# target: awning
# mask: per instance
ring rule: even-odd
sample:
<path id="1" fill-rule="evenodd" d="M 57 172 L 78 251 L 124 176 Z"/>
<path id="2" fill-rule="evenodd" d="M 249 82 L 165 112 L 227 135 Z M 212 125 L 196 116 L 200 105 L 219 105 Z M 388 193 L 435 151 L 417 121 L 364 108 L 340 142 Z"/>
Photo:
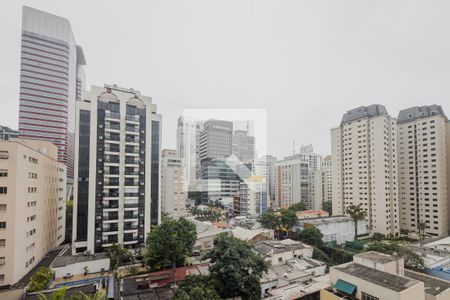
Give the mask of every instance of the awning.
<path id="1" fill-rule="evenodd" d="M 343 280 L 339 279 L 336 282 L 335 287 L 337 290 L 349 295 L 351 295 L 355 294 L 356 290 L 357 287 L 354 285 Z"/>

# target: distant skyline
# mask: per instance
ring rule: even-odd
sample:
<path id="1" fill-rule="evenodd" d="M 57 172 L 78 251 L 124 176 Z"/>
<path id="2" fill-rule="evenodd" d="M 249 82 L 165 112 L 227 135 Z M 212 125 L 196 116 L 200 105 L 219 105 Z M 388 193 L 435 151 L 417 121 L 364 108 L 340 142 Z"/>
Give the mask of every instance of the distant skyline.
<path id="1" fill-rule="evenodd" d="M 450 2 L 446 1 L 265 1 L 234 0 L 148 1 L 58 1 L 54 0 L 28 1 L 8 1 L 2 2 L 0 24 L 2 36 L 2 54 L 0 58 L 0 124 L 18 129 L 21 7 L 25 5 L 64 17 L 70 21 L 77 43 L 83 47 L 86 58 L 87 88 L 105 83 L 134 88 L 152 97 L 163 117 L 163 148 L 175 148 L 177 119 L 185 109 L 267 109 L 267 152 L 280 158 L 291 154 L 294 140 L 298 150 L 301 144 L 312 144 L 318 152 L 324 155 L 330 154 L 330 128 L 338 126 L 345 111 L 362 105 L 383 104 L 392 116 L 397 117 L 399 110 L 413 106 L 435 104 L 441 104 L 446 114 L 450 115 L 450 42 L 447 38 L 450 34 Z"/>

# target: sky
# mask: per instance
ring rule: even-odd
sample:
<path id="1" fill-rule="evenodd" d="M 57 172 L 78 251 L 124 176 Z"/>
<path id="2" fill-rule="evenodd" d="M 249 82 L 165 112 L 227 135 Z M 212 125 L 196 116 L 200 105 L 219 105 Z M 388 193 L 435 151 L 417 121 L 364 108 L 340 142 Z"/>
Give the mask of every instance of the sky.
<path id="1" fill-rule="evenodd" d="M 281 158 L 291 154 L 294 145 L 312 144 L 318 152 L 325 155 L 330 153 L 330 128 L 338 126 L 343 115 L 347 110 L 363 105 L 384 104 L 392 116 L 397 116 L 400 109 L 418 105 L 441 104 L 448 115 L 450 112 L 450 1 L 385 1 L 355 0 L 351 1 L 287 0 L 191 0 L 187 1 L 157 0 L 101 0 L 41 0 L 37 1 L 3 0 L 0 5 L 0 31 L 2 39 L 0 51 L 0 124 L 18 128 L 21 5 L 26 5 L 65 17 L 70 21 L 77 43 L 83 47 L 87 62 L 86 68 L 87 86 L 108 83 L 138 89 L 144 94 L 152 97 L 163 117 L 163 147 L 175 147 L 177 118 L 185 109 L 264 109 L 267 113 L 267 152 Z"/>

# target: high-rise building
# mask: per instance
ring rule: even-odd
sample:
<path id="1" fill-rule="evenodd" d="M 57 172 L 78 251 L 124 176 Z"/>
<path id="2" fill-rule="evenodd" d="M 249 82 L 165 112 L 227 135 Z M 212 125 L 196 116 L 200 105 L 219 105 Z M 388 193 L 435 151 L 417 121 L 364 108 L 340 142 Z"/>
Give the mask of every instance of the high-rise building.
<path id="1" fill-rule="evenodd" d="M 183 176 L 184 190 L 187 191 L 191 190 L 191 187 L 195 186 L 196 182 L 200 177 L 200 133 L 202 129 L 202 125 L 200 121 L 192 120 L 182 116 L 178 117 L 177 130 L 177 156 L 181 159 L 183 166 Z"/>
<path id="2" fill-rule="evenodd" d="M 274 208 L 286 208 L 296 203 L 304 203 L 308 208 L 312 208 L 309 186 L 310 183 L 308 163 L 298 154 L 284 158 L 283 160 L 279 161 L 274 164 L 275 196 L 272 202 Z"/>
<path id="3" fill-rule="evenodd" d="M 161 116 L 157 114 L 155 105 L 150 97 L 143 96 L 139 91 L 117 87 L 116 85 L 106 85 L 102 87 L 93 86 L 90 92 L 86 92 L 86 100 L 77 102 L 76 117 L 77 117 L 76 138 L 75 173 L 73 225 L 73 253 L 81 253 L 87 251 L 91 253 L 101 252 L 114 243 L 119 243 L 129 248 L 142 247 L 152 224 L 157 224 L 160 218 L 159 180 L 161 128 Z"/>
<path id="4" fill-rule="evenodd" d="M 255 156 L 255 137 L 249 135 L 248 131 L 241 130 L 237 130 L 233 132 L 232 141 L 232 154 L 234 155 L 241 161 L 245 164 L 248 163 L 253 163 Z"/>
<path id="5" fill-rule="evenodd" d="M 312 145 L 302 145 L 299 150 L 299 154 L 302 159 L 308 163 L 308 166 L 311 172 L 321 168 L 322 155 L 319 154 L 314 152 L 314 149 Z"/>
<path id="6" fill-rule="evenodd" d="M 186 214 L 187 193 L 184 189 L 183 184 L 184 177 L 183 176 L 183 168 L 181 159 L 177 155 L 175 150 L 165 149 L 162 152 L 161 175 L 161 211 L 167 213 L 170 217 L 178 218 Z"/>
<path id="7" fill-rule="evenodd" d="M 242 216 L 252 217 L 257 216 L 267 211 L 269 205 L 267 191 L 268 191 L 267 186 L 266 179 L 263 177 L 254 175 L 245 180 L 240 182 L 239 199 L 239 215 Z"/>
<path id="8" fill-rule="evenodd" d="M 203 124 L 203 128 L 200 135 L 200 161 L 207 159 L 225 159 L 229 157 L 232 153 L 232 145 L 233 127 L 233 123 L 228 121 L 218 120 L 208 120 Z"/>
<path id="9" fill-rule="evenodd" d="M 313 209 L 318 210 L 322 210 L 324 202 L 332 202 L 332 181 L 331 158 L 331 154 L 322 159 L 320 169 L 313 171 L 311 176 L 312 180 L 312 188 L 311 186 L 312 195 Z"/>
<path id="10" fill-rule="evenodd" d="M 18 139 L 8 141 L 0 141 L 0 286 L 15 284 L 34 268 L 46 255 L 50 251 L 64 241 L 65 235 L 66 166 L 58 162 L 58 148 L 50 142 L 37 140 L 24 140 Z"/>
<path id="11" fill-rule="evenodd" d="M 431 106 L 413 107 L 400 111 L 397 121 L 398 133 L 399 186 L 400 218 L 400 228 L 418 236 L 422 234 L 429 236 L 447 236 L 449 227 L 450 175 L 449 171 L 450 159 L 450 124 L 441 107 L 437 105 L 429 105 Z"/>
<path id="12" fill-rule="evenodd" d="M 80 92 L 83 90 L 84 78 L 83 66 L 85 62 L 82 48 L 76 45 L 70 23 L 67 19 L 28 7 L 24 6 L 22 17 L 22 34 L 20 84 L 19 130 L 21 138 L 39 139 L 50 141 L 58 147 L 58 160 L 67 166 L 67 174 L 69 181 L 73 179 L 75 115 L 75 100 L 81 98 Z"/>
<path id="13" fill-rule="evenodd" d="M 396 120 L 389 116 L 384 106 L 380 105 L 373 105 L 365 107 L 358 107 L 345 113 L 340 126 L 331 130 L 332 162 L 333 215 L 345 214 L 347 207 L 352 204 L 356 205 L 361 204 L 367 214 L 366 218 L 371 232 L 376 232 L 387 235 L 397 235 L 400 229 L 399 218 L 398 193 L 398 178 L 397 171 L 398 167 L 397 152 L 397 127 Z"/>
<path id="14" fill-rule="evenodd" d="M 12 138 L 18 138 L 19 132 L 10 128 L 9 127 L 0 125 L 0 140 L 8 140 Z"/>

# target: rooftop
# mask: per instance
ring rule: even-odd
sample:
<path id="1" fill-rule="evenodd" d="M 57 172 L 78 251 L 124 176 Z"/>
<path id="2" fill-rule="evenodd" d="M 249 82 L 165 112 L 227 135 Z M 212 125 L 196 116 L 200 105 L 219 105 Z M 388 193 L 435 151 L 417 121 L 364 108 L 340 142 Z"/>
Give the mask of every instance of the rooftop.
<path id="1" fill-rule="evenodd" d="M 404 272 L 405 276 L 406 277 L 423 282 L 424 282 L 425 288 L 425 293 L 428 294 L 435 296 L 450 288 L 450 282 L 433 277 L 428 275 L 415 272 L 409 270 L 405 270 Z"/>
<path id="2" fill-rule="evenodd" d="M 341 123 L 341 125 L 354 121 L 365 118 L 370 117 L 374 117 L 384 115 L 388 115 L 386 108 L 382 105 L 378 104 L 374 104 L 374 105 L 367 106 L 363 106 L 347 111 L 343 116 Z"/>
<path id="3" fill-rule="evenodd" d="M 54 260 L 51 266 L 52 267 L 56 268 L 58 267 L 62 267 L 73 264 L 78 263 L 103 259 L 109 259 L 108 255 L 105 253 L 100 253 L 96 254 L 86 255 L 62 256 L 57 256 Z"/>
<path id="4" fill-rule="evenodd" d="M 398 259 L 394 256 L 390 255 L 374 251 L 370 251 L 362 253 L 353 256 L 356 257 L 373 261 L 373 262 L 382 263 L 382 264 L 394 261 L 395 261 Z"/>
<path id="5" fill-rule="evenodd" d="M 319 224 L 328 224 L 332 223 L 349 222 L 349 221 L 353 222 L 351 218 L 352 217 L 342 215 L 340 216 L 318 217 L 314 218 L 302 219 L 298 220 L 306 223 L 318 225 Z"/>
<path id="6" fill-rule="evenodd" d="M 445 117 L 443 118 L 447 118 L 441 106 L 439 105 L 430 105 L 428 106 L 417 106 L 405 109 L 400 111 L 398 116 L 397 123 L 405 123 L 432 116 L 436 116 L 439 115 Z"/>
<path id="7" fill-rule="evenodd" d="M 273 250 L 273 254 L 281 253 L 289 251 L 294 251 L 299 249 L 303 249 L 309 247 L 309 246 L 303 244 L 303 243 L 295 241 L 290 239 L 286 239 L 286 240 L 279 241 L 271 240 L 262 241 L 255 244 L 254 248 L 256 251 L 261 253 L 265 255 L 269 255 Z"/>
<path id="8" fill-rule="evenodd" d="M 409 288 L 419 283 L 419 281 L 396 275 L 390 273 L 384 272 L 374 269 L 352 262 L 344 265 L 338 266 L 333 268 L 342 272 L 386 288 L 398 292 L 400 292 Z"/>

